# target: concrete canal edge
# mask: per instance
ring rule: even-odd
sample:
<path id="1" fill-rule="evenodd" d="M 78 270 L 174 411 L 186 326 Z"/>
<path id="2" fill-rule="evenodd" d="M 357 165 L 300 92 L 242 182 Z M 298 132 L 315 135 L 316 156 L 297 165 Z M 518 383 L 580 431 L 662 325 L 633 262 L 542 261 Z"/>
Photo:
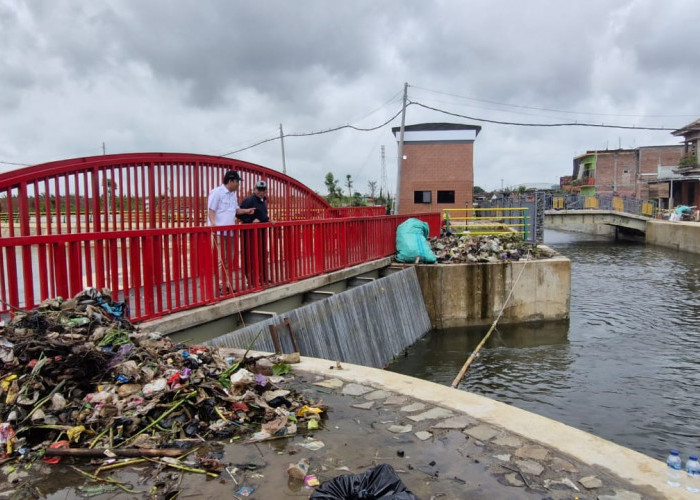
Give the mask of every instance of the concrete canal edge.
<path id="1" fill-rule="evenodd" d="M 293 370 L 370 386 L 410 397 L 467 415 L 488 424 L 516 434 L 572 457 L 593 467 L 598 467 L 636 486 L 659 491 L 659 498 L 684 498 L 686 493 L 665 485 L 665 463 L 556 421 L 485 397 L 396 373 L 342 362 L 343 370 L 333 369 L 336 360 L 302 357 L 302 363 L 294 366 Z M 563 256 L 534 261 L 485 264 L 415 266 L 430 318 L 444 318 L 436 323 L 438 327 L 489 323 L 503 305 L 510 289 L 514 286 L 514 294 L 504 312 L 503 322 L 543 321 L 568 318 L 570 298 L 570 261 Z M 282 297 L 288 287 L 293 287 L 297 293 L 332 281 L 330 276 L 274 289 L 207 307 L 150 323 L 147 330 L 167 332 L 210 320 L 220 315 L 232 315 L 270 299 L 270 294 Z M 382 265 L 389 265 L 388 259 L 383 259 Z M 522 269 L 522 277 L 516 280 Z"/>
<path id="2" fill-rule="evenodd" d="M 700 224 L 693 222 L 672 222 L 660 220 L 649 220 L 646 224 L 646 243 L 693 253 L 700 254 Z"/>
<path id="3" fill-rule="evenodd" d="M 539 443 L 544 447 L 556 450 L 591 466 L 598 467 L 640 488 L 651 488 L 659 493 L 659 498 L 692 498 L 685 491 L 666 485 L 665 463 L 593 435 L 548 418 L 482 396 L 404 375 L 379 369 L 344 363 L 339 371 L 334 363 L 323 359 L 303 357 L 300 364 L 293 365 L 293 370 L 326 378 L 334 378 L 403 395 L 466 415 L 485 423 Z"/>
<path id="4" fill-rule="evenodd" d="M 481 326 L 491 324 L 503 306 L 512 288 L 513 293 L 498 324 L 564 320 L 570 318 L 571 262 L 567 257 L 557 256 L 548 259 L 477 264 L 453 264 L 417 265 L 416 269 L 425 305 L 433 327 L 438 329 L 465 326 Z"/>

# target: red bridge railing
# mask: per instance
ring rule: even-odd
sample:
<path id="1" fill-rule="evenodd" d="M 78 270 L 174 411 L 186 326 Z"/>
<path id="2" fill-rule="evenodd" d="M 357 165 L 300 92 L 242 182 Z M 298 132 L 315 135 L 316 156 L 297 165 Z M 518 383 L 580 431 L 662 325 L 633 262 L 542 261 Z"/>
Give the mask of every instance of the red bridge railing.
<path id="1" fill-rule="evenodd" d="M 132 320 L 141 321 L 313 276 L 395 254 L 395 230 L 408 216 L 384 216 L 384 207 L 330 207 L 324 199 L 294 179 L 261 166 L 226 158 L 181 154 L 149 153 L 145 154 L 112 155 L 54 162 L 1 174 L 0 183 L 0 315 L 35 307 L 48 297 L 72 297 L 86 287 L 109 288 L 117 299 L 129 302 Z M 225 170 L 234 169 L 243 174 L 238 196 L 248 195 L 257 179 L 267 181 L 271 216 L 275 223 L 230 226 L 232 236 L 223 243 L 205 223 L 207 193 L 221 182 Z M 429 223 L 432 235 L 439 233 L 440 214 L 426 214 L 420 217 Z"/>
<path id="2" fill-rule="evenodd" d="M 294 179 L 269 168 L 238 160 L 212 156 L 170 153 L 140 153 L 89 157 L 47 163 L 0 174 L 0 230 L 3 236 L 26 236 L 34 234 L 62 234 L 206 226 L 206 209 L 208 193 L 221 182 L 226 170 L 236 170 L 243 176 L 238 192 L 241 199 L 251 194 L 255 183 L 262 179 L 268 183 L 269 209 L 273 220 L 282 221 L 319 219 L 352 216 L 383 215 L 383 207 L 361 207 L 333 208 L 319 195 Z"/>
<path id="3" fill-rule="evenodd" d="M 234 231 L 224 245 L 209 227 L 172 228 L 56 235 L 17 236 L 0 240 L 0 313 L 31 309 L 48 297 L 73 297 L 87 286 L 112 289 L 115 300 L 125 300 L 130 304 L 132 321 L 142 321 L 170 313 L 216 302 L 228 298 L 303 279 L 394 254 L 396 227 L 410 216 L 387 216 L 286 222 L 280 223 L 230 226 Z M 440 214 L 426 214 L 419 217 L 429 223 L 432 233 L 439 231 Z"/>

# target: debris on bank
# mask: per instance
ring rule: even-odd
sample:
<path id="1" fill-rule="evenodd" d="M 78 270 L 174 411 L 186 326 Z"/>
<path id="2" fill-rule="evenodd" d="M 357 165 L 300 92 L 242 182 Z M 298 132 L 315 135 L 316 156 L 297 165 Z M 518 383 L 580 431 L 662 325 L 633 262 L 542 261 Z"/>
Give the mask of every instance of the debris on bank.
<path id="1" fill-rule="evenodd" d="M 527 260 L 551 258 L 556 252 L 545 246 L 524 242 L 519 234 L 513 233 L 512 235 L 488 236 L 479 236 L 467 234 L 463 235 L 445 235 L 438 237 L 428 238 L 429 244 L 439 263 L 453 263 L 457 264 L 470 263 L 480 263 Z"/>
<path id="2" fill-rule="evenodd" d="M 38 460 L 54 464 L 63 456 L 98 458 L 100 466 L 119 467 L 118 460 L 148 457 L 160 466 L 216 476 L 226 467 L 217 457 L 198 455 L 196 448 L 209 440 L 252 442 L 289 437 L 317 428 L 327 408 L 321 403 L 308 400 L 302 394 L 281 388 L 292 362 L 298 362 L 298 355 L 226 358 L 215 348 L 174 343 L 160 334 L 139 332 L 128 320 L 125 304 L 113 301 L 109 291 L 89 288 L 71 299 L 49 299 L 32 311 L 17 313 L 8 324 L 0 328 L 0 447 L 0 463 L 23 463 L 25 469 Z"/>

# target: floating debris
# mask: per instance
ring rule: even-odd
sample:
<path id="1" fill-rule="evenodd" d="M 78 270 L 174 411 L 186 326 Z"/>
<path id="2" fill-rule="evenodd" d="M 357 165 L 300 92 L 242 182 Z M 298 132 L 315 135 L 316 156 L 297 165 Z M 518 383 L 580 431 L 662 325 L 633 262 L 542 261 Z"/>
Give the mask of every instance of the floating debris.
<path id="1" fill-rule="evenodd" d="M 284 361 L 277 356 L 227 358 L 215 348 L 179 344 L 159 334 L 140 332 L 127 320 L 128 308 L 112 300 L 110 291 L 90 288 L 68 300 L 58 298 L 45 301 L 34 310 L 16 314 L 6 326 L 0 328 L 1 366 L 0 370 L 1 460 L 15 460 L 30 463 L 43 457 L 47 463 L 57 463 L 63 456 L 91 458 L 112 469 L 123 460 L 146 457 L 159 468 L 170 468 L 217 477 L 225 469 L 216 456 L 188 455 L 188 449 L 210 440 L 250 439 L 252 435 L 256 441 L 296 435 L 299 430 L 317 429 L 327 407 L 296 392 L 278 386 L 297 357 L 286 356 Z M 88 488 L 79 494 L 91 495 Z"/>
<path id="2" fill-rule="evenodd" d="M 510 235 L 502 235 L 498 237 L 490 236 L 478 236 L 467 234 L 461 235 L 445 235 L 428 239 L 431 249 L 436 256 L 438 263 L 453 263 L 457 264 L 470 263 L 489 263 L 549 258 L 557 253 L 545 246 L 524 242 L 519 234 L 514 233 Z"/>

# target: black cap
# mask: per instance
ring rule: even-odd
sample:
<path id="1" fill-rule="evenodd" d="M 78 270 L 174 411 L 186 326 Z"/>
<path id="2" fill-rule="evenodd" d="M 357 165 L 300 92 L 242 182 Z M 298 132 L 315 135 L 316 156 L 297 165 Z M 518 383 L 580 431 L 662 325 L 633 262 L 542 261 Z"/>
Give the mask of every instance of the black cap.
<path id="1" fill-rule="evenodd" d="M 224 177 L 224 184 L 226 184 L 231 181 L 240 181 L 241 179 L 237 171 L 229 170 L 231 171 L 227 171 Z"/>

